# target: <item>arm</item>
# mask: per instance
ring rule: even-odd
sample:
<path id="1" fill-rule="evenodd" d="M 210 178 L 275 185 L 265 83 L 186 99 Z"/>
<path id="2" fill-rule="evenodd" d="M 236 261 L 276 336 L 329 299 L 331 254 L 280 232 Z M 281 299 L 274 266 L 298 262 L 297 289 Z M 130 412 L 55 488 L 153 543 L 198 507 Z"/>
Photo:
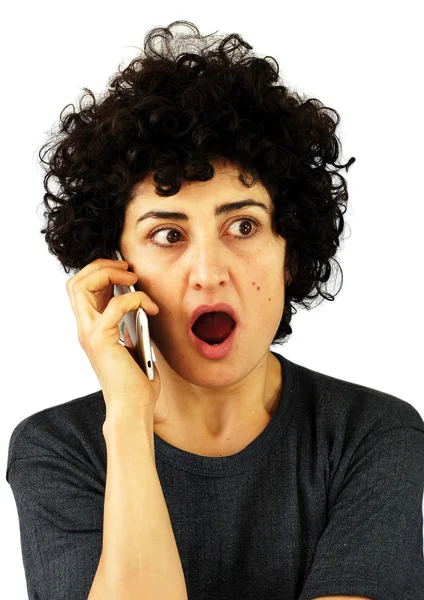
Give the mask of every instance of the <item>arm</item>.
<path id="1" fill-rule="evenodd" d="M 103 539 L 102 552 L 88 600 L 129 600 L 140 599 L 141 593 L 150 600 L 188 600 L 183 570 L 168 511 L 155 464 L 153 426 L 153 414 L 144 418 L 128 416 L 104 423 L 103 429 L 107 450 L 107 472 L 104 505 Z"/>

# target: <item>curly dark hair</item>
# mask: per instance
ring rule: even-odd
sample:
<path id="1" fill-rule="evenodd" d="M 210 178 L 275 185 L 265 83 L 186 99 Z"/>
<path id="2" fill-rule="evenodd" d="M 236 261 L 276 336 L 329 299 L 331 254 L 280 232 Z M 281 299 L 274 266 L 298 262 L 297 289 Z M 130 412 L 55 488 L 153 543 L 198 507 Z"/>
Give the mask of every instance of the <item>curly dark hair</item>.
<path id="1" fill-rule="evenodd" d="M 336 254 L 343 228 L 348 196 L 345 179 L 337 171 L 355 162 L 354 156 L 345 164 L 336 165 L 341 145 L 335 131 L 340 119 L 336 110 L 327 108 L 316 98 L 305 99 L 279 82 L 279 64 L 271 57 L 260 58 L 248 52 L 253 48 L 237 33 L 210 39 L 212 34 L 201 37 L 196 26 L 186 21 L 175 21 L 166 27 L 150 29 L 144 40 L 144 51 L 109 80 L 109 87 L 97 101 L 92 91 L 85 87 L 78 112 L 60 113 L 59 128 L 40 149 L 39 156 L 44 172 L 44 199 L 46 226 L 42 230 L 50 253 L 57 256 L 66 273 L 78 271 L 98 257 L 111 258 L 111 248 L 119 247 L 126 206 L 131 201 L 135 185 L 154 172 L 156 195 L 169 197 L 179 192 L 182 181 L 208 181 L 214 176 L 213 160 L 236 166 L 240 172 L 239 180 L 248 188 L 259 179 L 269 193 L 274 205 L 272 229 L 286 240 L 285 270 L 289 273 L 282 316 L 272 344 L 282 344 L 292 332 L 290 322 L 297 303 L 310 310 L 309 302 L 318 296 L 333 301 L 335 297 L 322 289 L 333 273 L 329 260 Z M 193 31 L 189 34 L 173 35 L 172 28 L 183 24 Z M 49 179 L 58 179 L 56 195 L 49 189 Z M 155 49 L 156 38 L 164 42 L 166 51 Z M 91 104 L 83 105 L 85 97 L 91 97 Z M 254 179 L 248 184 L 246 176 Z"/>

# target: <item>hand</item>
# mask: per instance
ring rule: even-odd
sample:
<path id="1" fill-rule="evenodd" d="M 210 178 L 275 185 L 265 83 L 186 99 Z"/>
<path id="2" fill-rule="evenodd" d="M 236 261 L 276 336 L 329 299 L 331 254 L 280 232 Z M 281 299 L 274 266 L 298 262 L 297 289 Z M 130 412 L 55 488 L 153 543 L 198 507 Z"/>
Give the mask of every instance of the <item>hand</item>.
<path id="1" fill-rule="evenodd" d="M 66 287 L 77 322 L 78 340 L 86 353 L 101 385 L 106 406 L 106 417 L 107 421 L 125 416 L 144 418 L 148 414 L 155 416 L 157 412 L 156 405 L 161 387 L 159 372 L 154 364 L 154 380 L 150 381 L 139 365 L 133 345 L 129 348 L 119 343 L 120 335 L 119 324 L 125 313 L 142 307 L 148 316 L 157 314 L 160 310 L 145 293 L 140 291 L 132 292 L 117 296 L 113 296 L 113 284 L 134 285 L 137 280 L 136 274 L 127 271 L 128 263 L 122 263 L 115 260 L 101 258 L 95 260 L 87 265 L 78 273 L 67 281 Z M 127 333 L 126 341 L 130 339 Z"/>

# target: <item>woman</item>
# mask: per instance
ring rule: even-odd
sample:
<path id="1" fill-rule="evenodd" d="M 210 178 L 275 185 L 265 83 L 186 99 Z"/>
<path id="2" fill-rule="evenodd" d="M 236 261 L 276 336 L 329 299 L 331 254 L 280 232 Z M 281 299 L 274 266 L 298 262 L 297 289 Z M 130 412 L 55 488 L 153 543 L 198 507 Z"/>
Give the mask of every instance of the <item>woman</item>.
<path id="1" fill-rule="evenodd" d="M 229 35 L 214 48 L 209 35 L 202 39 L 194 25 L 192 38 L 172 36 L 177 23 L 148 32 L 143 54 L 115 76 L 103 98 L 79 109 L 65 116 L 46 163 L 46 242 L 71 277 L 66 286 L 78 326 L 78 338 L 98 377 L 102 390 L 30 416 L 15 428 L 10 443 L 7 477 L 15 496 L 20 520 L 22 551 L 30 598 L 212 598 L 309 600 L 315 598 L 421 598 L 424 585 L 421 506 L 424 476 L 424 422 L 412 405 L 385 393 L 313 371 L 269 350 L 271 345 L 287 343 L 294 306 L 316 298 L 335 299 L 324 287 L 334 272 L 330 261 L 339 247 L 348 197 L 345 179 L 336 171 L 353 163 L 338 166 L 339 141 L 335 133 L 338 121 L 317 99 L 303 99 L 278 81 L 278 66 L 249 54 L 252 47 L 238 35 Z M 126 347 L 119 343 L 119 324 L 126 313 L 141 307 L 146 311 L 157 360 L 154 381 L 147 380 L 126 332 Z M 135 285 L 136 293 L 113 297 L 113 284 Z M 49 177 L 58 179 L 61 194 L 49 190 Z M 119 248 L 126 262 L 113 261 L 113 248 Z M 166 45 L 160 50 L 153 45 L 159 37 Z"/>

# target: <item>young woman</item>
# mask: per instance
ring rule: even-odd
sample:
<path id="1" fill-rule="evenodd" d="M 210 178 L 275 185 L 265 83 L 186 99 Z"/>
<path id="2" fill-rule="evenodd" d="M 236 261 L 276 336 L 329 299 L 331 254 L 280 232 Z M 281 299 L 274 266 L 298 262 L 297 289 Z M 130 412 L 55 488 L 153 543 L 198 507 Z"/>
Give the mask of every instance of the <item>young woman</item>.
<path id="1" fill-rule="evenodd" d="M 291 92 L 278 78 L 278 65 L 268 57 L 260 60 L 238 34 L 216 41 L 188 23 L 192 36 L 173 35 L 179 22 L 148 32 L 143 53 L 115 76 L 100 100 L 88 90 L 90 101 L 64 116 L 46 161 L 45 236 L 49 249 L 72 276 L 66 285 L 82 345 L 98 377 L 101 390 L 30 416 L 15 428 L 10 443 L 7 477 L 16 499 L 21 529 L 23 557 L 30 598 L 179 600 L 363 598 L 420 600 L 424 589 L 421 504 L 424 480 L 424 422 L 412 405 L 386 393 L 316 372 L 269 350 L 271 345 L 287 343 L 294 308 L 318 297 L 334 300 L 325 285 L 334 273 L 333 259 L 340 244 L 348 196 L 345 182 L 339 165 L 338 112 Z M 156 358 L 153 382 L 143 373 L 127 332 L 122 346 L 118 327 L 124 315 L 141 307 L 147 312 Z M 113 284 L 135 285 L 135 292 L 113 297 Z M 59 192 L 49 189 L 50 177 L 59 181 Z M 126 261 L 112 260 L 117 247 Z"/>

